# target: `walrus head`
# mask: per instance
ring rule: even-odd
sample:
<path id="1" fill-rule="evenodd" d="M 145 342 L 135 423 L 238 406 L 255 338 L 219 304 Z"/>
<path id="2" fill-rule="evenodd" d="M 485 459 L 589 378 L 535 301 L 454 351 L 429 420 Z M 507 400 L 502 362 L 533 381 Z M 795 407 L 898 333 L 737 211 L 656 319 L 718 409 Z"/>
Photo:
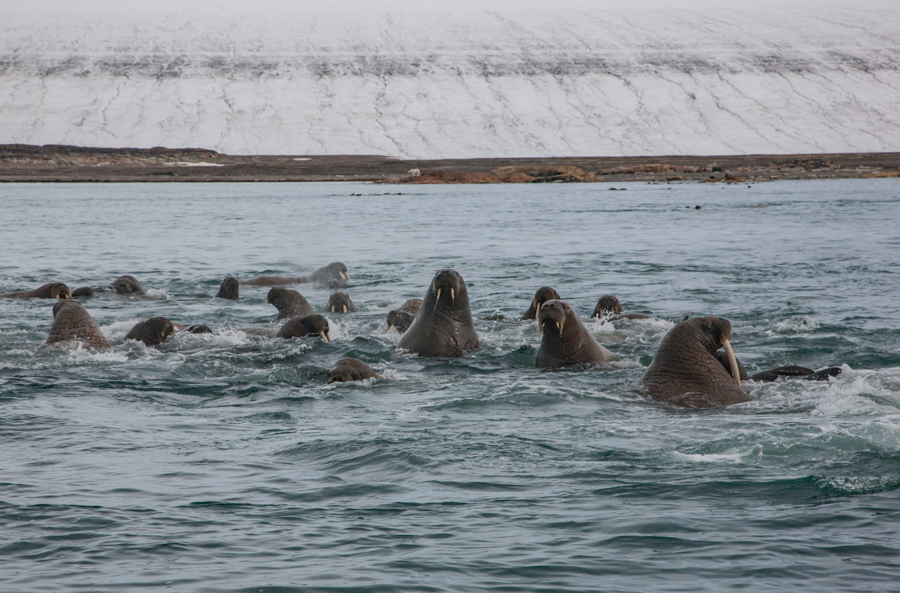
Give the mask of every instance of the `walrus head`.
<path id="1" fill-rule="evenodd" d="M 147 346 L 155 346 L 165 342 L 167 338 L 174 335 L 175 328 L 172 322 L 168 319 L 164 317 L 154 317 L 139 323 L 133 327 L 125 337 L 126 340 L 132 339 L 143 342 Z"/>
<path id="2" fill-rule="evenodd" d="M 537 315 L 537 321 L 538 333 L 542 336 L 551 332 L 557 336 L 562 337 L 565 327 L 567 316 L 575 314 L 566 302 L 556 299 L 552 299 L 545 302 L 541 307 Z"/>
<path id="3" fill-rule="evenodd" d="M 128 275 L 124 275 L 115 280 L 110 286 L 119 294 L 143 294 L 144 290 L 138 281 L 132 276 Z"/>
<path id="4" fill-rule="evenodd" d="M 222 282 L 216 295 L 216 298 L 222 298 L 234 300 L 239 298 L 239 281 L 233 277 L 227 277 Z"/>
<path id="5" fill-rule="evenodd" d="M 346 313 L 356 311 L 356 309 L 349 296 L 346 293 L 338 292 L 332 294 L 330 297 L 326 307 L 327 311 L 334 313 Z"/>
<path id="6" fill-rule="evenodd" d="M 71 298 L 72 295 L 68 286 L 62 283 L 51 283 L 48 288 L 50 296 L 50 298 L 65 299 Z"/>
<path id="7" fill-rule="evenodd" d="M 333 263 L 318 269 L 311 275 L 311 279 L 319 282 L 328 283 L 332 281 L 336 281 L 338 282 L 351 279 L 350 278 L 347 267 L 343 262 L 334 262 Z"/>
<path id="8" fill-rule="evenodd" d="M 388 326 L 384 333 L 388 333 L 391 329 L 396 328 L 401 335 L 409 328 L 415 316 L 408 312 L 397 309 L 399 310 L 391 310 L 387 315 L 387 322 Z"/>
<path id="9" fill-rule="evenodd" d="M 561 299 L 559 293 L 551 287 L 546 286 L 538 289 L 533 298 L 530 307 L 522 317 L 521 321 L 529 320 L 537 318 L 537 313 L 543 304 L 549 300 L 557 300 Z"/>
<path id="10" fill-rule="evenodd" d="M 623 313 L 623 309 L 620 303 L 616 297 L 612 295 L 604 295 L 599 300 L 592 314 L 592 318 L 600 318 Z"/>
<path id="11" fill-rule="evenodd" d="M 370 378 L 380 378 L 369 365 L 359 359 L 351 358 L 345 358 L 338 361 L 331 372 L 327 383 L 344 382 L 355 381 Z"/>
<path id="12" fill-rule="evenodd" d="M 423 306 L 433 311 L 442 310 L 449 314 L 456 312 L 465 311 L 471 316 L 466 285 L 461 275 L 453 269 L 445 269 L 437 272 L 431 284 L 425 300 Z"/>
<path id="13" fill-rule="evenodd" d="M 310 316 L 296 317 L 291 319 L 283 325 L 276 335 L 278 337 L 287 339 L 295 337 L 307 337 L 318 336 L 327 342 L 331 342 L 328 320 L 320 315 L 308 315 Z"/>
<path id="14" fill-rule="evenodd" d="M 729 374 L 739 387 L 741 383 L 741 375 L 739 366 L 730 343 L 733 329 L 729 320 L 717 317 L 708 316 L 686 320 L 675 326 L 666 337 L 660 347 L 660 351 L 669 343 L 686 350 L 699 347 L 715 358 L 718 349 L 723 347 L 728 365 Z"/>

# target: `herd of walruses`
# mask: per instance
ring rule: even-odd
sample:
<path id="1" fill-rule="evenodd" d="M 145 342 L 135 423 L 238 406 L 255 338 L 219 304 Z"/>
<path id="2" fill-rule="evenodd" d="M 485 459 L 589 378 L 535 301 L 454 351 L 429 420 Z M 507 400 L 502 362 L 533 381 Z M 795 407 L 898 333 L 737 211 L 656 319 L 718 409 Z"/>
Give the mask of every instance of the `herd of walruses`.
<path id="1" fill-rule="evenodd" d="M 642 389 L 656 400 L 691 408 L 705 408 L 745 402 L 751 398 L 741 388 L 741 381 L 774 381 L 781 378 L 802 377 L 808 380 L 826 380 L 842 371 L 834 366 L 818 371 L 798 366 L 779 367 L 749 376 L 731 348 L 732 325 L 728 320 L 716 317 L 685 318 L 667 333 L 640 383 Z M 457 357 L 481 348 L 472 317 L 466 283 L 457 271 L 448 269 L 437 271 L 422 300 L 412 298 L 401 307 L 388 313 L 385 333 L 394 329 L 402 334 L 398 347 L 420 357 Z M 520 321 L 536 320 L 541 342 L 536 358 L 536 367 L 550 370 L 564 367 L 604 365 L 614 358 L 614 354 L 598 343 L 566 301 L 552 287 L 540 287 Z M 331 342 L 328 320 L 318 314 L 300 293 L 283 285 L 316 282 L 335 288 L 350 278 L 345 264 L 336 262 L 320 268 L 309 276 L 289 277 L 262 276 L 241 282 L 230 276 L 221 283 L 216 298 L 239 299 L 240 285 L 272 286 L 266 300 L 278 309 L 277 319 L 287 319 L 276 333 L 261 329 L 249 332 L 280 338 L 316 337 Z M 90 314 L 71 297 L 93 295 L 93 289 L 86 287 L 72 291 L 63 283 L 48 283 L 34 290 L 9 293 L 2 297 L 58 299 L 52 310 L 54 320 L 46 343 L 76 341 L 91 349 L 109 348 L 109 343 Z M 183 326 L 163 317 L 154 317 L 137 323 L 124 338 L 153 346 L 161 344 L 178 331 L 209 333 L 213 331 L 206 325 Z M 380 377 L 366 362 L 346 357 L 336 362 L 327 383 L 343 382 Z M 611 322 L 627 319 L 653 319 L 650 315 L 624 312 L 617 298 L 606 294 L 600 298 L 591 316 Z M 326 304 L 326 312 L 346 314 L 357 310 L 347 293 L 335 292 Z M 119 294 L 144 294 L 144 289 L 136 278 L 125 274 L 108 286 Z"/>

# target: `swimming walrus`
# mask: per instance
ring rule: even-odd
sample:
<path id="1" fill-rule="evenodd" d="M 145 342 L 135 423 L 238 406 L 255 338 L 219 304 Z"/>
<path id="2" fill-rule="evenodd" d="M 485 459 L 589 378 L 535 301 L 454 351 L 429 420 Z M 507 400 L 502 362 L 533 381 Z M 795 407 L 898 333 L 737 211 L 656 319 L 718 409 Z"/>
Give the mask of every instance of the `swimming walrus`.
<path id="1" fill-rule="evenodd" d="M 84 347 L 93 348 L 108 348 L 109 344 L 96 322 L 78 301 L 68 299 L 59 301 L 53 306 L 54 321 L 47 340 L 47 344 L 73 340 L 82 342 Z"/>
<path id="2" fill-rule="evenodd" d="M 737 365 L 741 381 L 774 382 L 781 378 L 801 377 L 811 381 L 829 381 L 831 377 L 837 377 L 843 371 L 838 367 L 829 367 L 818 371 L 805 367 L 793 365 L 781 366 L 768 370 L 749 375 L 740 359 L 736 358 Z M 718 350 L 715 355 L 724 368 L 731 374 L 730 364 L 725 351 Z"/>
<path id="3" fill-rule="evenodd" d="M 465 281 L 455 270 L 446 269 L 437 272 L 410 327 L 400 339 L 399 347 L 419 356 L 428 357 L 453 357 L 460 356 L 467 351 L 477 350 L 480 346 L 478 336 L 474 328 Z"/>
<path id="4" fill-rule="evenodd" d="M 334 367 L 331 372 L 327 383 L 344 382 L 355 381 L 370 378 L 381 378 L 367 363 L 355 358 L 344 358 L 335 363 Z"/>
<path id="5" fill-rule="evenodd" d="M 315 314 L 313 308 L 303 296 L 297 291 L 281 287 L 274 287 L 267 293 L 267 302 L 278 309 L 277 319 L 296 317 L 303 317 Z"/>
<path id="6" fill-rule="evenodd" d="M 581 364 L 596 364 L 606 362 L 612 359 L 612 353 L 597 342 L 581 322 L 571 307 L 562 300 L 552 299 L 544 302 L 537 314 L 538 330 L 542 337 L 541 345 L 537 354 L 535 367 L 551 369 Z"/>
<path id="7" fill-rule="evenodd" d="M 344 313 L 354 312 L 358 311 L 347 293 L 337 292 L 331 295 L 326 306 L 326 311 L 334 313 Z"/>
<path id="8" fill-rule="evenodd" d="M 295 337 L 319 336 L 327 342 L 331 341 L 329 330 L 329 325 L 327 319 L 319 315 L 310 315 L 306 316 L 293 318 L 286 322 L 277 333 L 276 337 L 288 339 Z"/>
<path id="9" fill-rule="evenodd" d="M 128 275 L 123 275 L 115 280 L 110 286 L 119 294 L 144 294 L 144 290 L 138 280 L 132 276 Z"/>
<path id="10" fill-rule="evenodd" d="M 608 321 L 614 321 L 624 319 L 636 320 L 637 319 L 653 319 L 655 318 L 647 314 L 635 313 L 624 313 L 621 305 L 618 299 L 612 295 L 604 295 L 599 300 L 591 316 L 593 318 L 604 318 Z"/>
<path id="11" fill-rule="evenodd" d="M 317 270 L 308 276 L 291 277 L 275 276 L 262 276 L 246 280 L 240 281 L 240 284 L 265 286 L 282 285 L 315 282 L 327 285 L 338 285 L 341 281 L 350 279 L 346 265 L 340 262 L 334 262 Z"/>
<path id="12" fill-rule="evenodd" d="M 72 292 L 72 297 L 86 297 L 91 296 L 95 293 L 91 287 L 80 287 L 73 291 Z"/>
<path id="13" fill-rule="evenodd" d="M 387 333 L 395 328 L 401 334 L 407 331 L 419 310 L 422 304 L 422 299 L 409 299 L 400 307 L 387 313 L 387 329 L 382 333 Z"/>
<path id="14" fill-rule="evenodd" d="M 235 300 L 239 298 L 239 282 L 233 277 L 226 277 L 222 282 L 217 293 L 214 298 L 222 298 L 231 300 Z"/>
<path id="15" fill-rule="evenodd" d="M 68 286 L 62 283 L 47 283 L 35 289 L 27 291 L 21 291 L 4 294 L 0 296 L 8 298 L 12 298 L 27 299 L 32 298 L 49 299 L 53 298 L 58 299 L 64 299 L 71 298 L 72 295 Z"/>
<path id="16" fill-rule="evenodd" d="M 174 336 L 175 327 L 171 321 L 164 317 L 154 317 L 137 323 L 125 336 L 125 340 L 135 340 L 143 342 L 147 346 L 155 346 L 165 342 L 169 336 Z"/>
<path id="17" fill-rule="evenodd" d="M 671 329 L 662 342 L 653 360 L 641 380 L 642 387 L 655 399 L 690 408 L 706 408 L 745 402 L 750 399 L 741 389 L 739 368 L 729 341 L 732 334 L 732 326 L 728 320 L 715 317 L 704 317 L 684 320 Z M 726 371 L 714 354 L 720 347 L 724 347 L 731 372 Z"/>
<path id="18" fill-rule="evenodd" d="M 540 308 L 547 300 L 561 300 L 559 293 L 553 288 L 545 286 L 538 289 L 535 294 L 528 309 L 523 315 L 520 320 L 523 321 L 535 319 Z"/>

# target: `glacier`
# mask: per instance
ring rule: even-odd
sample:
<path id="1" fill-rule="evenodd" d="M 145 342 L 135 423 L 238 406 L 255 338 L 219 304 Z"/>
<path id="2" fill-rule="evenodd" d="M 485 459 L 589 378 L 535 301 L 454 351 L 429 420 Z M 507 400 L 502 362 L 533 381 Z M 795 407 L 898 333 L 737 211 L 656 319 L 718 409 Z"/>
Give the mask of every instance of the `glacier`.
<path id="1" fill-rule="evenodd" d="M 558 0 L 554 2 L 495 0 L 425 3 L 406 0 L 312 2 L 305 0 L 154 2 L 148 6 L 102 0 L 39 0 L 0 7 L 0 143 L 59 144 L 105 147 L 201 147 L 232 154 L 373 154 L 411 158 L 430 158 L 876 152 L 900 150 L 900 3 L 896 0 L 760 0 L 752 3 L 729 0 Z"/>

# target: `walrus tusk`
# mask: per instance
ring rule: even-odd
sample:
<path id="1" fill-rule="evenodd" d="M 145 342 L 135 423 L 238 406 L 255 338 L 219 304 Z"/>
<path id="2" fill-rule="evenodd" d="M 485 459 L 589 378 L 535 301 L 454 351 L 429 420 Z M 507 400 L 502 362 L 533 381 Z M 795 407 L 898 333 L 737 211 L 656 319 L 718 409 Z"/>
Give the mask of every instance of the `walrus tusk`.
<path id="1" fill-rule="evenodd" d="M 538 322 L 537 326 L 538 332 L 539 333 L 537 334 L 542 335 L 542 332 L 543 324 L 539 319 Z"/>
<path id="2" fill-rule="evenodd" d="M 723 342 L 723 346 L 726 352 L 730 365 L 733 379 L 734 379 L 736 384 L 740 387 L 741 383 L 740 375 L 735 355 L 728 339 L 724 339 Z"/>
<path id="3" fill-rule="evenodd" d="M 387 329 L 382 333 L 384 334 L 389 333 L 393 328 L 394 327 L 393 325 L 389 325 Z"/>
<path id="4" fill-rule="evenodd" d="M 346 313 L 347 313 L 347 305 L 345 304 L 341 307 L 343 308 L 343 312 Z"/>
<path id="5" fill-rule="evenodd" d="M 350 278 L 349 274 L 345 272 L 340 272 L 340 276 L 345 280 L 349 280 Z"/>
<path id="6" fill-rule="evenodd" d="M 336 312 L 335 311 L 335 305 L 332 305 L 331 310 L 332 313 Z"/>
<path id="7" fill-rule="evenodd" d="M 565 317 L 564 317 L 559 321 L 557 323 L 559 330 L 559 334 L 561 338 L 562 335 L 565 322 Z"/>
<path id="8" fill-rule="evenodd" d="M 328 342 L 331 342 L 330 338 L 328 336 L 324 331 L 325 330 L 320 330 L 318 333 L 319 336 L 324 340 Z"/>
<path id="9" fill-rule="evenodd" d="M 534 319 L 537 320 L 537 315 L 539 308 L 537 304 L 537 300 L 535 297 L 532 302 L 532 307 L 534 310 Z"/>

